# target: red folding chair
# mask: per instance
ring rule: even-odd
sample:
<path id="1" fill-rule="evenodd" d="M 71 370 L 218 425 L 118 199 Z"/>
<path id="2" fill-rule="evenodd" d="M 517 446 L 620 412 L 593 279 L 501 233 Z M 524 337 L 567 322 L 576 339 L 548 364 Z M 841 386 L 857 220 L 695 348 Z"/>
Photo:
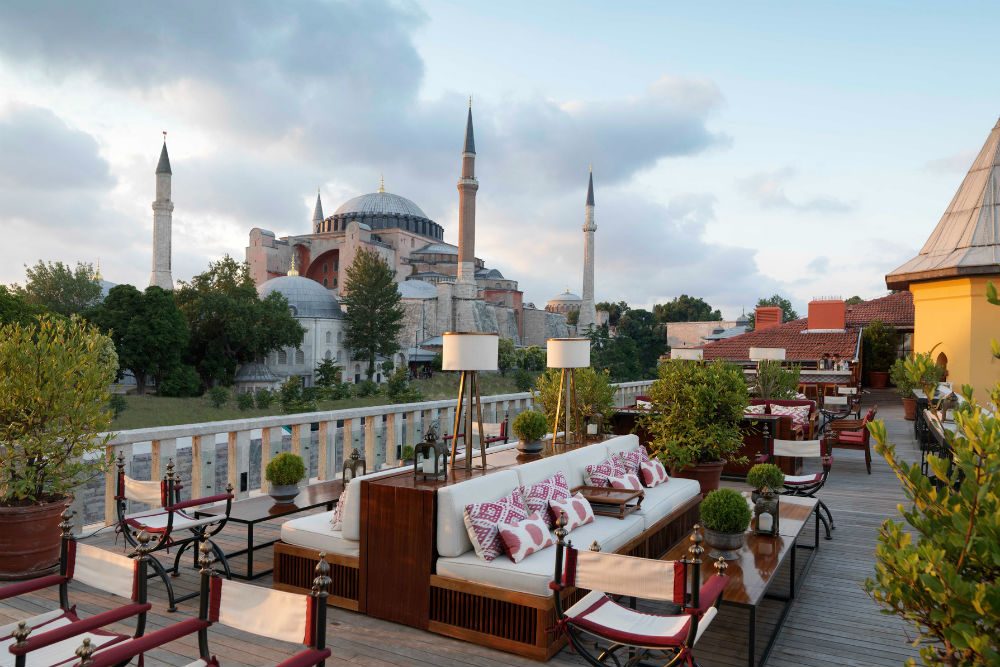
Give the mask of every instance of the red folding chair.
<path id="1" fill-rule="evenodd" d="M 849 420 L 843 419 L 830 423 L 830 431 L 833 437 L 833 447 L 864 451 L 867 472 L 871 475 L 871 466 L 872 460 L 870 440 L 870 435 L 867 425 L 876 417 L 878 406 L 874 405 L 866 414 L 862 420 Z"/>
<path id="2" fill-rule="evenodd" d="M 200 547 L 202 561 L 199 610 L 197 618 L 190 618 L 95 654 L 87 641 L 77 649 L 78 667 L 108 667 L 124 663 L 151 650 L 187 636 L 197 635 L 200 658 L 187 667 L 218 667 L 220 663 L 209 647 L 209 628 L 217 623 L 253 634 L 291 643 L 305 644 L 306 648 L 291 654 L 276 667 L 307 667 L 324 664 L 332 653 L 326 646 L 326 600 L 331 582 L 325 554 L 321 553 L 315 571 L 316 575 L 310 595 L 304 595 L 274 590 L 223 579 L 212 571 L 212 548 L 205 540 Z"/>
<path id="3" fill-rule="evenodd" d="M 0 654 L 0 664 L 12 664 L 18 667 L 28 665 L 67 665 L 75 661 L 75 649 L 84 638 L 98 655 L 113 646 L 143 635 L 148 610 L 146 582 L 150 536 L 144 533 L 137 538 L 138 547 L 132 558 L 92 546 L 77 543 L 72 534 L 71 512 L 65 511 L 60 526 L 62 533 L 59 573 L 1 587 L 0 600 L 6 600 L 58 586 L 59 607 L 16 623 L 0 626 L 0 650 L 5 655 L 13 655 L 13 663 L 7 662 Z M 69 586 L 73 581 L 131 600 L 128 604 L 91 616 L 82 617 L 77 614 L 76 606 L 70 603 Z M 136 618 L 133 636 L 103 629 L 108 625 L 132 618 Z"/>
<path id="4" fill-rule="evenodd" d="M 726 565 L 721 557 L 715 565 L 718 572 L 702 585 L 700 581 L 703 551 L 699 526 L 695 527 L 689 559 L 671 562 L 595 551 L 579 551 L 566 541 L 565 514 L 558 520 L 555 572 L 555 580 L 551 583 L 557 615 L 557 630 L 565 634 L 572 646 L 588 664 L 596 666 L 645 664 L 641 660 L 658 656 L 668 661 L 664 665 L 696 665 L 692 650 L 715 616 L 728 577 L 724 576 Z M 620 605 L 615 599 L 624 596 L 670 604 L 672 613 L 655 614 Z M 562 595 L 565 590 L 575 587 L 591 591 L 568 609 L 563 609 Z"/>

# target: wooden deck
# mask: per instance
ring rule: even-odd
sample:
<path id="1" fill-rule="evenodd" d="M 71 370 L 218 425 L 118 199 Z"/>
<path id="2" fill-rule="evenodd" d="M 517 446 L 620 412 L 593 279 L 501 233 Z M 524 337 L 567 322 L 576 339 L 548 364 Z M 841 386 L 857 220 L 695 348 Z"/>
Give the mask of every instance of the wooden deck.
<path id="1" fill-rule="evenodd" d="M 866 475 L 862 452 L 837 450 L 831 478 L 821 495 L 832 510 L 836 524 L 832 541 L 821 540 L 820 550 L 805 581 L 800 581 L 798 594 L 767 664 L 773 667 L 899 665 L 917 653 L 910 645 L 906 627 L 896 618 L 881 615 L 862 589 L 862 581 L 872 573 L 874 548 L 878 526 L 903 498 L 897 481 L 881 458 L 876 455 L 871 476 Z M 334 654 L 328 665 L 454 666 L 497 667 L 504 665 L 535 665 L 532 661 L 330 607 L 327 637 Z M 746 610 L 724 607 L 699 644 L 697 653 L 702 667 L 723 666 L 743 667 L 746 663 Z M 224 665 L 274 665 L 297 647 L 258 638 L 218 625 L 210 631 L 211 648 Z M 904 422 L 899 400 L 888 394 L 876 396 L 890 434 L 903 456 L 914 461 L 918 456 L 910 422 Z M 152 630 L 196 613 L 196 598 L 180 604 L 180 612 L 167 615 L 163 585 L 153 578 L 149 586 L 155 613 L 149 617 Z M 145 665 L 186 665 L 197 657 L 196 643 L 189 639 L 147 654 Z M 55 596 L 43 595 L 0 604 L 0 625 L 54 606 Z M 82 615 L 96 613 L 114 605 L 112 596 L 75 586 L 70 593 Z M 758 650 L 763 648 L 781 603 L 767 602 L 758 613 Z M 241 525 L 226 528 L 223 548 L 230 551 L 243 547 L 244 535 Z M 190 568 L 174 581 L 180 593 L 193 590 L 198 576 Z M 563 666 L 584 664 L 579 657 L 565 650 L 548 664 Z M 277 523 L 258 526 L 255 533 L 259 542 L 276 537 Z M 110 530 L 90 541 L 108 548 L 120 548 Z M 270 547 L 256 554 L 255 569 L 270 567 Z M 234 569 L 244 565 L 242 558 L 232 560 Z M 777 592 L 784 592 L 788 586 L 779 581 Z M 269 587 L 269 577 L 256 582 Z"/>

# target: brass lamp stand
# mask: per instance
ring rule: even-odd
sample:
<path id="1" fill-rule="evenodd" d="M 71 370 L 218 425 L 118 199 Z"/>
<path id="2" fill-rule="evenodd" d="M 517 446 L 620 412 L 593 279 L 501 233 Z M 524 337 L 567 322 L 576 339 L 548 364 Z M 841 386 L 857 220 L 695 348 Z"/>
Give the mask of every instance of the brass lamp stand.
<path id="1" fill-rule="evenodd" d="M 462 420 L 463 404 L 465 405 L 464 434 L 464 440 L 466 448 L 465 467 L 467 471 L 472 471 L 473 445 L 473 411 L 475 410 L 480 443 L 480 451 L 483 469 L 486 469 L 486 451 L 479 384 L 478 371 L 461 371 L 458 401 L 456 407 L 452 441 L 451 462 L 452 469 L 454 469 L 457 455 L 457 444 L 460 424 Z"/>
<path id="2" fill-rule="evenodd" d="M 547 342 L 547 367 L 560 369 L 560 385 L 553 427 L 553 446 L 557 445 L 559 421 L 565 409 L 565 418 L 564 444 L 568 445 L 583 441 L 583 429 L 582 420 L 577 403 L 575 376 L 574 369 L 590 367 L 590 340 L 586 338 L 549 338 Z M 574 432 L 574 422 L 576 427 Z"/>
<path id="3" fill-rule="evenodd" d="M 576 436 L 582 433 L 581 416 L 577 407 L 577 399 L 574 368 L 562 368 L 560 376 L 560 386 L 553 426 L 553 445 L 557 444 L 558 427 L 565 400 L 565 420 L 564 441 L 565 445 L 575 444 Z M 575 421 L 576 431 L 571 428 Z"/>
<path id="4" fill-rule="evenodd" d="M 454 472 L 457 458 L 458 440 L 464 411 L 465 470 L 470 473 L 473 468 L 473 413 L 475 413 L 478 430 L 482 468 L 486 470 L 486 439 L 484 434 L 478 372 L 498 369 L 498 334 L 473 332 L 447 332 L 443 334 L 442 359 L 442 371 L 460 371 L 459 394 L 455 414 L 451 453 L 451 468 Z"/>

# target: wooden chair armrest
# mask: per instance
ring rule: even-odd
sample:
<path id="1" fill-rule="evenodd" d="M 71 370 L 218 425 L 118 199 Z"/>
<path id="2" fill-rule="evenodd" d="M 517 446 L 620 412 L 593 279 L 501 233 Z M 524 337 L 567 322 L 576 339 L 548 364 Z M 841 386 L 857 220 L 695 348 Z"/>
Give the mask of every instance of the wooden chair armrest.
<path id="1" fill-rule="evenodd" d="M 4 586 L 0 590 L 0 600 L 10 599 L 25 594 L 61 584 L 65 581 L 65 577 L 57 574 L 55 575 L 50 575 L 36 579 L 24 581 Z"/>
<path id="2" fill-rule="evenodd" d="M 843 419 L 841 420 L 837 420 L 830 422 L 829 426 L 830 430 L 835 432 L 842 431 L 854 431 L 863 429 L 866 423 L 862 420 L 851 420 Z"/>

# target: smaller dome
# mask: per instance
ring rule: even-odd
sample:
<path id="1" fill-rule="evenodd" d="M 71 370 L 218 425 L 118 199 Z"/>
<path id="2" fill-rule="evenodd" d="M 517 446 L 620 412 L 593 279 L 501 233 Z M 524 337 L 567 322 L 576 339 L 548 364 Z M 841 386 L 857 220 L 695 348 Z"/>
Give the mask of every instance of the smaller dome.
<path id="1" fill-rule="evenodd" d="M 433 284 L 420 280 L 407 280 L 398 285 L 398 288 L 402 298 L 407 299 L 433 299 L 437 297 L 437 289 Z"/>
<path id="2" fill-rule="evenodd" d="M 344 316 L 339 302 L 332 292 L 319 283 L 311 279 L 300 276 L 282 276 L 266 281 L 258 287 L 258 296 L 263 299 L 273 292 L 281 293 L 288 302 L 293 316 L 301 318 L 316 318 L 339 319 Z"/>
<path id="3" fill-rule="evenodd" d="M 578 295 L 572 293 L 567 289 L 566 291 L 549 300 L 549 303 L 581 302 L 582 298 Z"/>

